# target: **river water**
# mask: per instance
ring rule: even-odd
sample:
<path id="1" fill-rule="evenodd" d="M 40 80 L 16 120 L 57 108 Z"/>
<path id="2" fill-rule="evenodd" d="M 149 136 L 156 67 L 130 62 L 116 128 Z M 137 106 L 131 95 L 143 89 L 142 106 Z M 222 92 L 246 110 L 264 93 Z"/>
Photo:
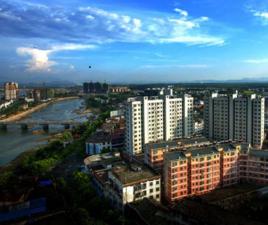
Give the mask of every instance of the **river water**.
<path id="1" fill-rule="evenodd" d="M 41 146 L 47 143 L 47 139 L 51 134 L 63 131 L 64 127 L 60 125 L 49 126 L 49 133 L 37 132 L 35 131 L 42 131 L 42 127 L 40 126 L 29 127 L 28 132 L 22 132 L 20 126 L 16 125 L 9 125 L 6 132 L 0 131 L 0 167 L 8 163 L 14 159 L 20 154 L 28 150 L 36 147 Z M 54 103 L 43 109 L 37 112 L 33 113 L 26 118 L 21 121 L 23 122 L 32 121 L 36 121 L 40 122 L 45 121 L 54 121 L 58 122 L 63 121 L 71 121 L 69 120 L 80 122 L 86 121 L 88 115 L 83 115 L 78 113 L 78 109 L 83 109 L 83 99 L 71 99 L 73 100 L 68 100 Z"/>

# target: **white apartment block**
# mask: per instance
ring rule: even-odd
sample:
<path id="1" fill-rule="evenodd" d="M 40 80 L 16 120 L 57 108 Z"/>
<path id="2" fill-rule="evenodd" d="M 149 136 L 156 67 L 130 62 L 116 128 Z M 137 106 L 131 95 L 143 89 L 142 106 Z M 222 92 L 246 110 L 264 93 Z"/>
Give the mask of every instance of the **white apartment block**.
<path id="1" fill-rule="evenodd" d="M 127 104 L 125 113 L 126 125 L 126 133 L 125 137 L 126 147 L 127 151 L 132 154 L 138 154 L 142 152 L 142 145 L 143 141 L 142 140 L 143 136 L 142 121 L 142 102 L 138 100 L 135 98 L 129 98 Z"/>
<path id="2" fill-rule="evenodd" d="M 123 208 L 126 204 L 144 199 L 145 198 L 149 198 L 154 199 L 159 202 L 161 198 L 161 179 L 160 175 L 155 174 L 154 172 L 144 167 L 124 165 L 117 165 L 111 169 L 108 173 L 108 178 L 110 186 L 106 191 L 107 196 L 113 203 L 117 208 Z"/>
<path id="3" fill-rule="evenodd" d="M 18 98 L 18 94 L 19 90 L 18 83 L 12 82 L 8 82 L 4 84 L 4 88 L 5 98 L 6 101 L 14 100 Z"/>
<path id="4" fill-rule="evenodd" d="M 143 146 L 145 144 L 165 140 L 172 140 L 176 138 L 190 137 L 194 133 L 193 110 L 193 99 L 190 95 L 185 95 L 181 98 L 167 95 L 166 96 L 154 97 L 129 98 L 126 108 L 126 149 L 129 154 L 132 155 L 138 154 L 142 152 Z"/>
<path id="5" fill-rule="evenodd" d="M 181 98 L 173 98 L 169 96 L 165 96 L 165 140 L 171 140 L 176 137 L 183 137 L 183 99 Z"/>
<path id="6" fill-rule="evenodd" d="M 183 135 L 184 137 L 188 137 L 192 135 L 194 132 L 194 125 L 193 114 L 194 100 L 191 96 L 186 94 L 183 98 L 183 120 L 184 130 L 183 128 L 184 133 Z"/>
<path id="7" fill-rule="evenodd" d="M 224 140 L 231 140 L 243 142 L 248 143 L 257 148 L 261 148 L 264 138 L 264 124 L 265 102 L 264 98 L 259 96 L 254 95 L 246 96 L 238 95 L 238 93 L 230 95 L 223 95 L 214 93 L 210 96 L 206 97 L 205 101 L 204 118 L 205 127 L 204 130 L 204 134 L 209 138 L 214 139 L 219 141 Z"/>
<path id="8" fill-rule="evenodd" d="M 163 124 L 164 116 L 164 109 L 163 104 L 164 106 L 164 101 L 161 99 L 155 98 L 149 99 L 148 97 L 144 97 L 143 99 L 142 106 L 143 108 L 142 113 L 143 119 L 142 117 L 143 123 L 143 143 L 155 142 L 159 140 L 163 140 L 164 138 L 164 122 Z"/>

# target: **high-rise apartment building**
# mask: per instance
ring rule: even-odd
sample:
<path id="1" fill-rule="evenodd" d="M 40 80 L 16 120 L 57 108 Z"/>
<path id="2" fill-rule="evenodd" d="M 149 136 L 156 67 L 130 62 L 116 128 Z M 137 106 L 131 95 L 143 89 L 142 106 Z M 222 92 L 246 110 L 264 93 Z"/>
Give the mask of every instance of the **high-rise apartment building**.
<path id="1" fill-rule="evenodd" d="M 18 98 L 18 94 L 19 90 L 18 83 L 14 82 L 8 82 L 4 84 L 4 86 L 5 100 L 8 101 L 13 100 Z"/>
<path id="2" fill-rule="evenodd" d="M 225 95 L 214 93 L 210 96 L 206 97 L 205 101 L 204 118 L 205 127 L 204 129 L 204 133 L 206 137 L 219 141 L 224 140 L 231 140 L 243 142 L 251 144 L 255 147 L 261 148 L 264 138 L 264 124 L 265 102 L 264 98 L 260 96 L 257 96 L 254 94 L 248 96 L 235 94 L 229 95 Z"/>
<path id="3" fill-rule="evenodd" d="M 134 155 L 142 152 L 144 144 L 165 140 L 172 140 L 175 138 L 188 137 L 193 134 L 193 98 L 188 95 L 184 95 L 182 98 L 170 96 L 152 97 L 133 98 L 129 98 L 127 103 L 125 116 L 126 120 L 126 149 L 129 154 Z"/>
<path id="4" fill-rule="evenodd" d="M 159 99 L 156 97 L 152 97 L 151 99 L 148 97 L 144 97 L 142 101 L 142 113 L 143 133 L 143 143 L 148 143 L 153 142 L 164 139 L 164 103 L 163 99 Z"/>

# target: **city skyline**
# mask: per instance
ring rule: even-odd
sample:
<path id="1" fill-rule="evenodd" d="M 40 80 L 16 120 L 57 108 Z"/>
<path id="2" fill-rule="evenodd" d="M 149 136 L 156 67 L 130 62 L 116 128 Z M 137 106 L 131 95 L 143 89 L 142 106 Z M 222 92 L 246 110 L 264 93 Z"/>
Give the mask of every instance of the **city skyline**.
<path id="1" fill-rule="evenodd" d="M 85 80 L 99 80 L 117 83 L 181 82 L 216 80 L 265 79 L 268 73 L 268 54 L 265 50 L 268 37 L 268 0 L 260 2 L 255 0 L 221 1 L 204 0 L 198 1 L 150 1 L 143 2 L 123 1 L 88 1 L 82 0 L 65 2 L 61 0 L 52 1 L 48 0 L 41 0 L 25 1 L 11 0 L 7 2 L 0 0 L 1 5 L 0 10 L 1 68 L 0 81 L 10 80 L 35 82 L 46 81 L 64 81 L 81 82 Z"/>

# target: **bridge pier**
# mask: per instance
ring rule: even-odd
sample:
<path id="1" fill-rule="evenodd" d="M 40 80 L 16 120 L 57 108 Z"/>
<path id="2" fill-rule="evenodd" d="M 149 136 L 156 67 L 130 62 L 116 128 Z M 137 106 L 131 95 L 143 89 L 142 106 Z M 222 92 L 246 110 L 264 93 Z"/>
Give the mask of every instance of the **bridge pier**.
<path id="1" fill-rule="evenodd" d="M 70 129 L 70 124 L 62 124 L 64 125 L 64 129 Z"/>
<path id="2" fill-rule="evenodd" d="M 27 131 L 28 129 L 28 125 L 26 124 L 21 124 L 21 130 L 23 131 Z"/>
<path id="3" fill-rule="evenodd" d="M 7 131 L 7 124 L 0 124 L 0 131 Z"/>
<path id="4" fill-rule="evenodd" d="M 46 133 L 47 132 L 49 131 L 49 125 L 47 124 L 42 124 L 43 129 Z"/>

